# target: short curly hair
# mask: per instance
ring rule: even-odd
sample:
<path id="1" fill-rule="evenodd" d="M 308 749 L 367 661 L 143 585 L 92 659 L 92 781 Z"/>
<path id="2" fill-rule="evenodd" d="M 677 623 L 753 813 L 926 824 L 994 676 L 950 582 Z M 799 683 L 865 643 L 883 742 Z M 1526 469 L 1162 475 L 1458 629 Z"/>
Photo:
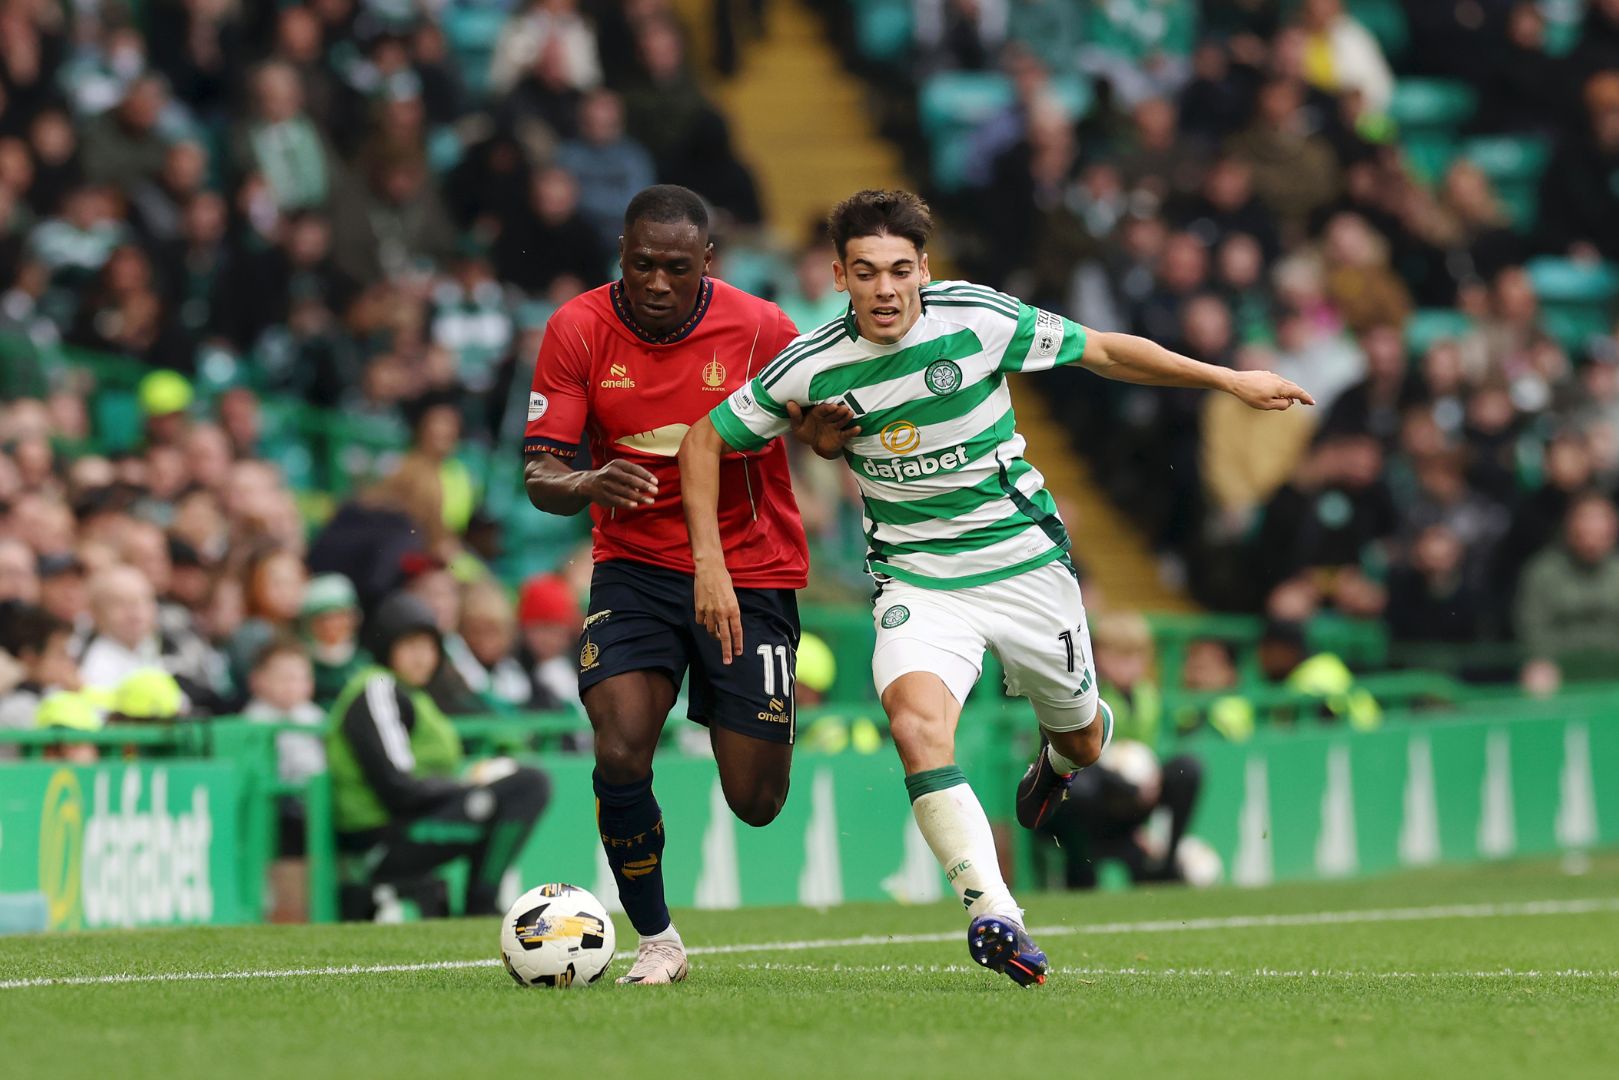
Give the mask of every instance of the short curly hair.
<path id="1" fill-rule="evenodd" d="M 924 250 L 933 230 L 933 215 L 927 204 L 920 196 L 908 191 L 867 189 L 855 193 L 838 204 L 828 216 L 828 231 L 836 247 L 840 261 L 844 257 L 848 240 L 866 236 L 891 235 L 911 241 L 920 253 Z"/>

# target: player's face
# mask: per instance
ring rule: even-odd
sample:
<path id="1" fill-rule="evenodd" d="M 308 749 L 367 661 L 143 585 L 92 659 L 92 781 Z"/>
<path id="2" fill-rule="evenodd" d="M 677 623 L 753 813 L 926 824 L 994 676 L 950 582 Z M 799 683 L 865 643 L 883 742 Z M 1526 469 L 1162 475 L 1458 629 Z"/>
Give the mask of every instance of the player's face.
<path id="1" fill-rule="evenodd" d="M 930 281 L 927 254 L 919 251 L 912 242 L 903 238 L 883 234 L 852 238 L 846 242 L 843 259 L 833 264 L 835 288 L 849 294 L 859 331 L 864 338 L 879 344 L 892 344 L 901 340 L 921 314 L 920 287 Z"/>
<path id="2" fill-rule="evenodd" d="M 684 323 L 696 305 L 702 278 L 708 271 L 713 251 L 705 232 L 692 223 L 661 223 L 642 220 L 635 223 L 620 239 L 620 263 L 626 298 L 636 323 L 649 335 L 658 336 L 671 332 Z"/>

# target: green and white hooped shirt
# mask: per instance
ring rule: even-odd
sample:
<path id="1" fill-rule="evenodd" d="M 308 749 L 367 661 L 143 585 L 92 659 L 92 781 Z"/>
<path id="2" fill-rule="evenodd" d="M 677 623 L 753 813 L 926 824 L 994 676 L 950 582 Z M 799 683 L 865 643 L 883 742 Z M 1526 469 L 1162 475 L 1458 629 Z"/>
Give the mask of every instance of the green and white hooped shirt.
<path id="1" fill-rule="evenodd" d="M 922 315 L 901 341 L 885 347 L 859 336 L 852 312 L 796 339 L 752 380 L 717 406 L 709 415 L 719 434 L 735 450 L 753 450 L 790 430 L 785 405 L 840 402 L 852 409 L 862 430 L 844 452 L 862 490 L 870 573 L 933 589 L 963 588 L 1004 579 L 1064 557 L 1071 543 L 1040 473 L 1023 459 L 1024 439 L 1017 433 L 1006 375 L 1077 362 L 1085 347 L 1084 327 L 994 290 L 964 282 L 935 282 L 922 288 Z"/>

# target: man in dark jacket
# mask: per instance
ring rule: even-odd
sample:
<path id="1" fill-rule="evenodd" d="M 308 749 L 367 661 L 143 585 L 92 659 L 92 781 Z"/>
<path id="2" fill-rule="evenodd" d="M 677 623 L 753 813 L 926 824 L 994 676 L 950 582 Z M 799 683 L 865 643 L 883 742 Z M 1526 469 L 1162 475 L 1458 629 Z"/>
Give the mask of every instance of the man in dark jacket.
<path id="1" fill-rule="evenodd" d="M 382 603 L 367 624 L 367 645 L 381 665 L 358 673 L 340 695 L 330 715 L 326 743 L 340 849 L 364 853 L 372 883 L 408 882 L 457 857 L 470 857 L 464 912 L 468 914 L 499 914 L 497 895 L 502 876 L 518 855 L 549 798 L 549 778 L 534 768 L 490 761 L 477 783 L 460 780 L 464 755 L 458 733 L 422 688 L 440 664 L 440 638 L 431 610 L 415 597 L 397 593 Z"/>

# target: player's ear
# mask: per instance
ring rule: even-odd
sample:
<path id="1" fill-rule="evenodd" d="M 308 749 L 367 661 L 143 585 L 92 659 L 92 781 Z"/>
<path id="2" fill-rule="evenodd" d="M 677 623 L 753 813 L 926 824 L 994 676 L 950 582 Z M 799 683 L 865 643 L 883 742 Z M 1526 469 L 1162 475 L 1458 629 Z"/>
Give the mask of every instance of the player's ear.
<path id="1" fill-rule="evenodd" d="M 621 234 L 618 238 L 618 252 L 620 267 L 622 271 L 625 256 L 626 244 L 625 236 Z"/>
<path id="2" fill-rule="evenodd" d="M 714 246 L 711 241 L 705 248 L 703 259 L 703 272 L 705 275 L 709 273 L 714 253 Z"/>
<path id="3" fill-rule="evenodd" d="M 840 259 L 834 259 L 832 263 L 833 279 L 834 289 L 839 292 L 847 292 L 847 281 L 846 270 Z"/>
<path id="4" fill-rule="evenodd" d="M 920 254 L 918 263 L 919 279 L 922 284 L 928 284 L 931 280 L 928 257 L 928 255 L 925 251 Z"/>

